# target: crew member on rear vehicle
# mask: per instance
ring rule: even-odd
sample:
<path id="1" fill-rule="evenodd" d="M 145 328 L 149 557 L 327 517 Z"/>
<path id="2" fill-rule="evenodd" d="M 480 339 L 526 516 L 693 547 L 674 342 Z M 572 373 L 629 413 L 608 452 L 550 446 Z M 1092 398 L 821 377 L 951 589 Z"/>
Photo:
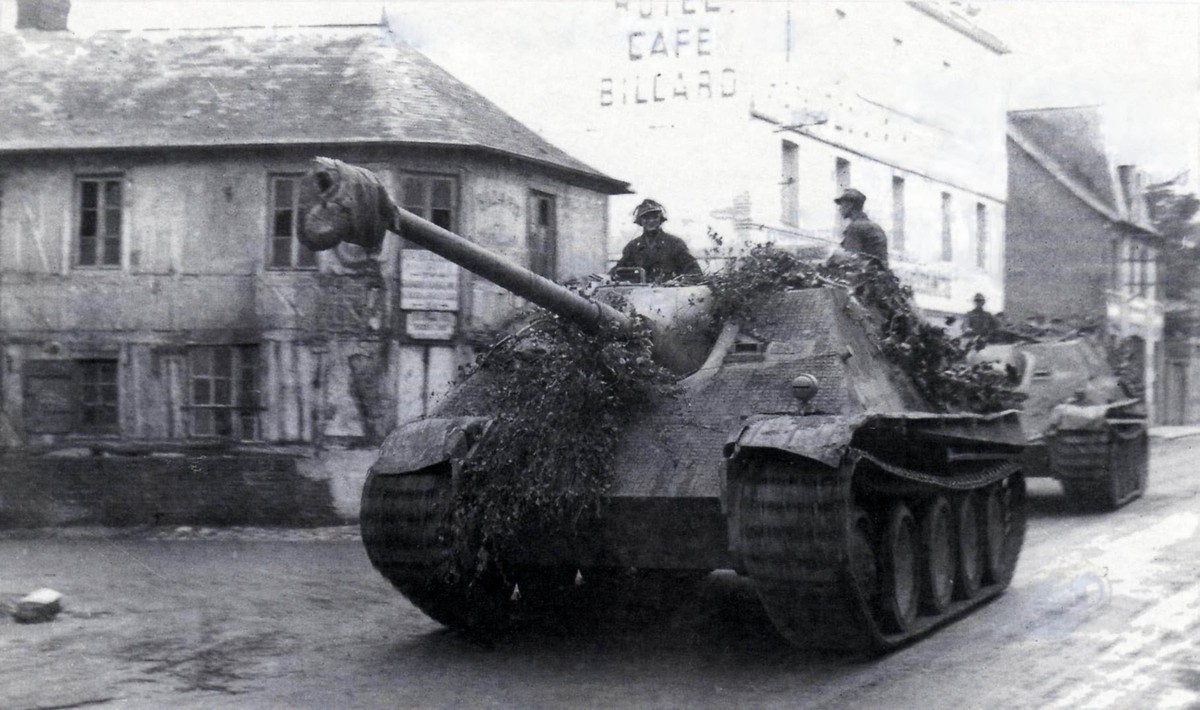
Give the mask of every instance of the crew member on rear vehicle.
<path id="1" fill-rule="evenodd" d="M 661 225 L 668 219 L 662 205 L 651 199 L 645 199 L 633 211 L 634 222 L 643 228 L 642 234 L 632 240 L 625 246 L 621 257 L 611 272 L 616 276 L 620 269 L 639 267 L 645 271 L 646 281 L 654 283 L 668 281 L 683 275 L 700 275 L 702 271 L 696 259 L 692 256 L 683 240 L 662 230 Z"/>

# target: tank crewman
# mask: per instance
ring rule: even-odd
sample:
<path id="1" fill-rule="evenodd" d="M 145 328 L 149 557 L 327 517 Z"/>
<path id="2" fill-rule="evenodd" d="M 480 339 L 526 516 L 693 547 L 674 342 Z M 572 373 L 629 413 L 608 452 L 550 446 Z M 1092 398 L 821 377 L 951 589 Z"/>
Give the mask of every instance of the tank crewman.
<path id="1" fill-rule="evenodd" d="M 662 230 L 661 226 L 667 219 L 665 208 L 655 200 L 645 199 L 633 211 L 634 223 L 642 227 L 643 233 L 632 240 L 624 247 L 621 258 L 613 268 L 613 274 L 619 269 L 639 267 L 643 269 L 648 282 L 661 282 L 670 280 L 682 275 L 700 275 L 702 271 L 696 259 L 692 256 L 683 240 Z"/>
<path id="2" fill-rule="evenodd" d="M 983 309 L 987 299 L 979 292 L 974 297 L 975 307 L 964 316 L 964 332 L 969 334 L 985 336 L 993 334 L 998 329 L 998 322 L 994 315 Z"/>
<path id="3" fill-rule="evenodd" d="M 869 219 L 863 209 L 867 197 L 861 192 L 852 188 L 848 188 L 834 200 L 842 217 L 849 220 L 844 232 L 841 247 L 848 252 L 865 256 L 874 260 L 884 267 L 888 267 L 888 250 L 886 234 L 883 229 Z"/>

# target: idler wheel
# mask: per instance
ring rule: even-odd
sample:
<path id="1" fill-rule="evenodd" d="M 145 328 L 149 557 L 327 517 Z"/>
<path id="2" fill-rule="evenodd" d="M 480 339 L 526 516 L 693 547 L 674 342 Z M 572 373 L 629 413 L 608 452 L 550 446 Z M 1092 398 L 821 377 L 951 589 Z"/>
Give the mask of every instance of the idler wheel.
<path id="1" fill-rule="evenodd" d="M 913 515 L 904 503 L 896 502 L 889 509 L 880 547 L 881 565 L 881 610 L 884 624 L 893 632 L 903 632 L 910 629 L 917 616 L 919 607 L 918 567 L 917 560 L 917 528 Z"/>
<path id="2" fill-rule="evenodd" d="M 935 496 L 923 509 L 919 525 L 921 601 L 921 610 L 928 614 L 935 615 L 944 613 L 951 603 L 954 586 L 955 566 L 954 530 L 950 505 L 943 496 Z"/>
<path id="3" fill-rule="evenodd" d="M 980 531 L 978 498 L 970 492 L 957 498 L 954 503 L 955 533 L 954 537 L 956 549 L 954 595 L 957 599 L 970 599 L 980 590 L 985 567 L 984 552 Z"/>

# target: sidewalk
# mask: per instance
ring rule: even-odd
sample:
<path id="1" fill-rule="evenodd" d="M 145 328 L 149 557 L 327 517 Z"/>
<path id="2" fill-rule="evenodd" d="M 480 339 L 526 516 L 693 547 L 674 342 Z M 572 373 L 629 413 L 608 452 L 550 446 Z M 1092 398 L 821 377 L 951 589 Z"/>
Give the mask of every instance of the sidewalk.
<path id="1" fill-rule="evenodd" d="M 1200 426 L 1194 425 L 1178 425 L 1176 426 L 1155 426 L 1150 428 L 1149 433 L 1151 438 L 1171 440 L 1200 435 Z"/>

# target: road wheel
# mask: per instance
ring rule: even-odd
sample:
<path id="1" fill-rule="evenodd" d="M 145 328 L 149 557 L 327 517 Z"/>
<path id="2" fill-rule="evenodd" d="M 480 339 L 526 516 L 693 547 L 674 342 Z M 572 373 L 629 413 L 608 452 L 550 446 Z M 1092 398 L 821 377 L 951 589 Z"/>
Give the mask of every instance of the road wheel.
<path id="1" fill-rule="evenodd" d="M 985 494 L 984 516 L 985 556 L 986 566 L 985 581 L 992 584 L 1007 585 L 1011 580 L 1024 536 L 1025 527 L 1024 506 L 1024 478 L 1017 474 L 988 487 Z"/>
<path id="2" fill-rule="evenodd" d="M 895 502 L 889 510 L 880 546 L 881 588 L 881 609 L 884 623 L 892 632 L 905 632 L 911 627 L 918 614 L 919 592 L 917 554 L 917 527 L 912 513 L 903 502 Z"/>
<path id="3" fill-rule="evenodd" d="M 955 566 L 954 532 L 950 505 L 944 497 L 936 496 L 923 508 L 919 528 L 919 568 L 921 587 L 921 610 L 928 614 L 935 615 L 944 613 L 950 605 L 954 588 Z"/>
<path id="4" fill-rule="evenodd" d="M 870 518 L 864 510 L 856 508 L 851 517 L 851 525 L 849 539 L 849 551 L 851 572 L 862 595 L 872 610 L 878 606 L 879 592 L 879 579 L 878 558 L 874 545 L 875 538 Z"/>
<path id="5" fill-rule="evenodd" d="M 956 560 L 955 561 L 954 596 L 960 599 L 971 599 L 981 588 L 985 565 L 983 543 L 980 533 L 978 496 L 968 493 L 957 498 L 954 503 Z"/>

